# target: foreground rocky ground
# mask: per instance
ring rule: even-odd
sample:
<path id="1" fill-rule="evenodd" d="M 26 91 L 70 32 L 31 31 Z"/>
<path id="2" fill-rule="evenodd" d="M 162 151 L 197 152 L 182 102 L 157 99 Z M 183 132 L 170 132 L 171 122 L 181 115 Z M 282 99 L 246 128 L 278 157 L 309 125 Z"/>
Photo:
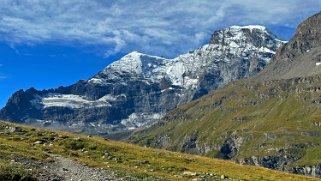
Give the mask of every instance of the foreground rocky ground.
<path id="1" fill-rule="evenodd" d="M 39 161 L 19 158 L 15 160 L 13 159 L 11 160 L 11 164 L 22 165 L 29 171 L 30 175 L 22 176 L 23 177 L 16 176 L 10 177 L 5 178 L 0 176 L 1 181 L 17 180 L 26 181 L 32 181 L 36 180 L 41 181 L 120 181 L 143 180 L 147 181 L 151 180 L 168 180 L 164 179 L 150 177 L 142 178 L 138 178 L 134 176 L 126 175 L 128 176 L 120 175 L 111 170 L 100 168 L 91 167 L 85 164 L 80 163 L 76 161 L 57 155 L 51 155 L 53 159 L 49 162 L 45 163 Z M 180 175 L 174 175 L 180 180 L 192 180 L 196 181 L 207 180 L 233 180 L 237 181 L 240 179 L 233 179 L 228 177 L 224 175 L 210 174 L 200 174 L 195 172 L 185 171 Z M 200 177 L 198 178 L 191 179 L 192 177 Z"/>
<path id="2" fill-rule="evenodd" d="M 85 164 L 82 164 L 73 160 L 57 155 L 51 155 L 53 159 L 49 162 L 43 162 L 35 160 L 16 157 L 15 155 L 11 155 L 11 159 L 9 164 L 19 165 L 24 167 L 29 173 L 29 174 L 20 178 L 18 176 L 14 176 L 10 178 L 0 177 L 0 180 L 28 180 L 51 181 L 93 181 L 124 180 L 113 171 L 100 168 L 91 167 Z M 131 177 L 126 177 L 129 179 Z"/>
<path id="3" fill-rule="evenodd" d="M 82 180 L 85 181 L 85 180 L 98 181 L 107 180 L 105 181 L 112 180 L 116 180 L 114 181 L 120 180 L 117 175 L 113 171 L 97 168 L 87 166 L 83 164 L 78 163 L 70 159 L 65 158 L 57 155 L 54 155 L 54 162 L 49 163 L 44 165 L 43 169 L 47 170 L 50 173 L 57 176 L 60 180 L 74 180 L 78 181 Z M 57 178 L 53 177 L 44 177 L 43 181 L 47 180 L 51 180 L 53 181 Z"/>

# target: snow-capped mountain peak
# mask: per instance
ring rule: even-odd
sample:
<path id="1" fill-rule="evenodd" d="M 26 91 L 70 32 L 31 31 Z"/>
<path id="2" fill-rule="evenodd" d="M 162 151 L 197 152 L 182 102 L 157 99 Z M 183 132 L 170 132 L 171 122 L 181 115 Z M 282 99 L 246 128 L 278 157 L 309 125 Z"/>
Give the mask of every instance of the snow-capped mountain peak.
<path id="1" fill-rule="evenodd" d="M 171 59 L 140 53 L 136 51 L 130 53 L 109 65 L 96 75 L 87 81 L 81 81 L 76 84 L 66 87 L 44 91 L 33 90 L 25 93 L 20 92 L 15 95 L 17 97 L 26 94 L 28 99 L 31 107 L 36 114 L 32 119 L 39 120 L 47 120 L 67 122 L 75 122 L 76 128 L 83 127 L 79 122 L 96 122 L 104 126 L 92 128 L 104 132 L 111 132 L 115 130 L 126 130 L 139 127 L 142 125 L 147 126 L 152 124 L 168 111 L 182 104 L 186 103 L 235 80 L 253 75 L 260 71 L 268 64 L 270 59 L 283 42 L 277 38 L 264 27 L 251 25 L 252 26 L 233 26 L 214 32 L 209 43 L 195 50 Z M 20 113 L 13 119 L 22 121 L 30 114 Z M 16 106 L 16 97 L 7 105 Z M 56 114 L 46 114 L 51 111 Z M 25 110 L 18 108 L 14 110 Z"/>
<path id="2" fill-rule="evenodd" d="M 104 80 L 96 81 L 102 77 L 107 77 L 115 79 L 115 74 L 129 74 L 131 78 L 136 77 L 137 78 L 142 77 L 147 82 L 151 83 L 160 81 L 166 79 L 170 81 L 172 85 L 179 86 L 190 89 L 196 88 L 199 82 L 198 78 L 208 70 L 206 69 L 214 69 L 218 67 L 219 62 L 223 62 L 231 64 L 236 64 L 241 59 L 236 59 L 237 56 L 243 59 L 251 59 L 250 55 L 254 57 L 253 53 L 262 60 L 260 67 L 266 65 L 271 57 L 282 43 L 282 41 L 276 38 L 273 34 L 269 33 L 266 27 L 258 25 L 251 25 L 247 26 L 234 26 L 228 27 L 222 30 L 215 31 L 209 44 L 203 46 L 195 51 L 184 54 L 172 59 L 166 59 L 161 57 L 148 55 L 135 51 L 128 54 L 119 60 L 106 67 L 102 72 L 88 82 L 103 84 Z M 255 68 L 256 65 L 251 65 L 251 68 Z"/>

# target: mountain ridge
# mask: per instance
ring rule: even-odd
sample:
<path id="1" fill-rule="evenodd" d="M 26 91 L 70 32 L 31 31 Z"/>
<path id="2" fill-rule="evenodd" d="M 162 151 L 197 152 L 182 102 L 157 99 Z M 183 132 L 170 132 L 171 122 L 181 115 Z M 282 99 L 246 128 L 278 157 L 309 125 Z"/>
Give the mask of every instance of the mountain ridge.
<path id="1" fill-rule="evenodd" d="M 80 81 L 70 86 L 40 91 L 33 89 L 16 92 L 9 100 L 7 104 L 0 112 L 0 118 L 37 126 L 89 134 L 110 135 L 111 132 L 119 134 L 114 138 L 121 137 L 122 132 L 130 132 L 135 129 L 148 126 L 158 121 L 167 111 L 204 95 L 234 80 L 254 75 L 265 67 L 275 52 L 284 42 L 280 40 L 261 26 L 249 26 L 245 27 L 235 26 L 215 31 L 209 43 L 195 50 L 172 59 L 170 59 L 133 52 L 114 62 L 88 80 Z"/>
<path id="2" fill-rule="evenodd" d="M 270 66 L 265 70 L 258 75 L 258 79 L 262 80 L 267 79 L 269 80 L 274 79 L 288 79 L 297 77 L 312 76 L 321 73 L 321 70 L 319 66 L 321 61 L 320 47 L 321 43 L 321 33 L 319 28 L 321 27 L 321 13 L 317 13 L 304 21 L 298 25 L 297 30 L 294 35 L 291 39 L 287 44 L 277 51 L 276 55 L 272 58 Z"/>

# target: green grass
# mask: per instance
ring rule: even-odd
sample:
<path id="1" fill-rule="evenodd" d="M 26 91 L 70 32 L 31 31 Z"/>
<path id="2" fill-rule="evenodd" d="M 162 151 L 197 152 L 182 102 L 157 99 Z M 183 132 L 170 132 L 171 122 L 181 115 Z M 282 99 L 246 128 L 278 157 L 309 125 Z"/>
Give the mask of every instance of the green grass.
<path id="1" fill-rule="evenodd" d="M 246 180 L 289 180 L 293 181 L 298 180 L 318 180 L 314 178 L 300 176 L 253 166 L 242 166 L 228 161 L 220 160 L 163 150 L 149 148 L 145 148 L 121 142 L 107 140 L 97 137 L 89 137 L 82 135 L 39 129 L 33 129 L 29 127 L 19 125 L 18 126 L 23 128 L 23 132 L 8 132 L 6 127 L 14 127 L 18 125 L 1 121 L 0 122 L 0 155 L 3 161 L 0 160 L 0 173 L 10 173 L 11 176 L 18 175 L 22 176 L 30 174 L 21 167 L 6 163 L 13 156 L 21 158 L 37 160 L 44 162 L 53 160 L 48 152 L 66 157 L 86 164 L 91 166 L 114 170 L 121 175 L 130 175 L 140 179 L 148 177 L 152 180 L 189 180 L 195 178 L 204 177 L 204 179 L 213 180 L 217 179 L 222 175 L 228 176 L 229 178 Z M 197 173 L 196 176 L 182 174 L 187 171 Z M 210 176 L 211 173 L 219 176 L 216 178 Z M 9 168 L 19 168 L 17 170 Z"/>
<path id="2" fill-rule="evenodd" d="M 33 174 L 32 173 L 24 168 L 20 165 L 15 164 L 10 162 L 9 161 L 0 159 L 0 180 L 3 181 L 34 181 L 37 179 L 31 175 Z"/>

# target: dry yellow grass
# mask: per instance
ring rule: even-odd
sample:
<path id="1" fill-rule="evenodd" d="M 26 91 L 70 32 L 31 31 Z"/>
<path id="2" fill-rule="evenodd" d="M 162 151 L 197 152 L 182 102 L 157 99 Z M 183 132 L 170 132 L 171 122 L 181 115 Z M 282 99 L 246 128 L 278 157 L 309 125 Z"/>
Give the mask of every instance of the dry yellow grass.
<path id="1" fill-rule="evenodd" d="M 18 126 L 23 128 L 23 132 L 4 133 L 0 134 L 0 155 L 15 154 L 22 157 L 33 158 L 45 161 L 51 159 L 47 152 L 50 151 L 55 154 L 74 159 L 92 166 L 115 170 L 121 174 L 128 175 L 132 175 L 138 178 L 151 177 L 162 180 L 189 180 L 202 177 L 206 180 L 211 180 L 220 179 L 221 175 L 225 175 L 229 178 L 239 180 L 274 180 L 287 181 L 318 180 L 317 178 L 307 177 L 267 169 L 253 166 L 243 166 L 227 161 L 192 155 L 156 149 L 139 147 L 139 146 L 116 141 L 107 140 L 97 137 L 89 137 L 82 135 L 40 129 L 32 130 L 30 127 L 3 122 L 0 122 L 0 132 L 7 126 L 13 127 Z M 43 144 L 34 144 L 38 140 L 43 140 Z M 197 173 L 189 175 L 185 173 Z"/>

